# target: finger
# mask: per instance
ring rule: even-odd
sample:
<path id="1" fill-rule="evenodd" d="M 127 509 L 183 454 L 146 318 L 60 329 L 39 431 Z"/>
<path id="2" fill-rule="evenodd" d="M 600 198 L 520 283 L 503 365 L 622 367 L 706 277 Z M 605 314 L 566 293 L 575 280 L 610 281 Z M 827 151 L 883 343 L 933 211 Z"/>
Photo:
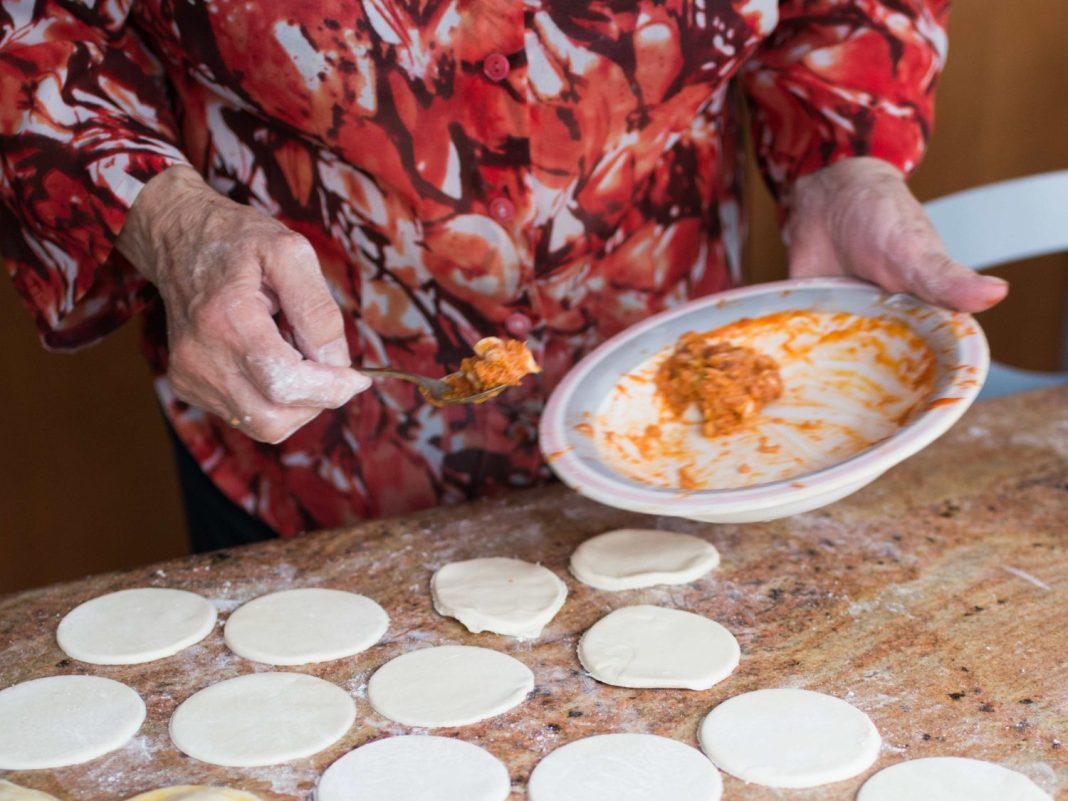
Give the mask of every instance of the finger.
<path id="1" fill-rule="evenodd" d="M 259 304 L 248 304 L 241 315 L 240 338 L 236 356 L 243 375 L 269 403 L 282 406 L 305 407 L 319 409 L 338 408 L 371 385 L 370 379 L 348 367 L 337 367 L 306 360 L 282 338 L 275 322 Z"/>
<path id="2" fill-rule="evenodd" d="M 205 348 L 192 336 L 183 336 L 171 342 L 166 378 L 170 388 L 176 398 L 190 405 L 208 411 L 221 417 L 228 417 L 231 411 L 230 394 L 225 385 L 226 381 L 216 378 L 220 376 L 232 376 L 234 371 L 229 358 L 222 348 Z"/>
<path id="3" fill-rule="evenodd" d="M 166 376 L 167 382 L 175 398 L 188 405 L 202 409 L 223 418 L 229 418 L 231 414 L 231 407 L 225 396 L 218 392 L 205 381 L 189 372 L 172 358 Z"/>
<path id="4" fill-rule="evenodd" d="M 1008 283 L 1002 279 L 994 276 L 982 275 L 953 260 L 943 252 L 933 252 L 920 257 L 902 272 L 904 289 L 928 302 L 953 310 L 972 313 L 989 309 L 1005 298 L 1009 289 Z"/>
<path id="5" fill-rule="evenodd" d="M 321 412 L 318 408 L 282 406 L 271 402 L 248 380 L 234 371 L 230 360 L 220 357 L 219 349 L 210 350 L 184 343 L 172 353 L 167 377 L 171 390 L 179 400 L 210 412 L 258 441 L 276 443 L 286 438 Z"/>
<path id="6" fill-rule="evenodd" d="M 271 354 L 256 354 L 247 355 L 243 361 L 244 372 L 250 381 L 269 402 L 284 406 L 301 406 L 322 409 L 334 409 L 344 405 L 354 396 L 370 387 L 370 379 L 350 368 L 322 365 L 312 361 L 300 359 L 296 361 Z"/>
<path id="7" fill-rule="evenodd" d="M 272 252 L 265 254 L 264 272 L 283 312 L 292 326 L 298 347 L 306 357 L 320 363 L 340 367 L 347 367 L 352 363 L 345 335 L 343 318 L 339 307 L 330 292 L 314 250 L 305 238 L 296 234 L 284 236 Z"/>
<path id="8" fill-rule="evenodd" d="M 253 385 L 243 382 L 232 386 L 233 394 L 230 404 L 230 411 L 221 416 L 252 439 L 271 444 L 281 443 L 320 414 L 322 410 L 317 408 L 284 406 L 273 404 L 262 397 Z"/>

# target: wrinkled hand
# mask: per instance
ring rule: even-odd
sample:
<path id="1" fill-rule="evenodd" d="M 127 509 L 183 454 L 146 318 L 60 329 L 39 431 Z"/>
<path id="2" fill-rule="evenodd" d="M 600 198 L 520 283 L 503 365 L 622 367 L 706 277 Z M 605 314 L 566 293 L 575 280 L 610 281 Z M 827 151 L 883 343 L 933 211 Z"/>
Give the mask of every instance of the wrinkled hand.
<path id="1" fill-rule="evenodd" d="M 877 158 L 848 158 L 798 180 L 788 200 L 789 218 L 784 232 L 790 250 L 790 276 L 852 275 L 874 283 L 891 292 L 909 292 L 933 304 L 959 311 L 976 312 L 990 308 L 1007 296 L 1008 284 L 999 278 L 981 275 L 950 259 L 923 208 L 907 187 L 902 175 L 894 166 Z"/>
<path id="2" fill-rule="evenodd" d="M 370 380 L 351 369 L 340 309 L 329 292 L 314 251 L 306 239 L 253 208 L 233 202 L 214 191 L 190 167 L 174 166 L 150 180 L 134 203 L 117 243 L 119 249 L 159 290 L 166 309 L 170 355 L 168 378 L 177 397 L 207 410 L 236 425 L 256 440 L 278 443 L 326 409 L 337 408 L 370 385 Z M 299 351 L 282 337 L 272 315 L 282 311 L 292 326 Z"/>

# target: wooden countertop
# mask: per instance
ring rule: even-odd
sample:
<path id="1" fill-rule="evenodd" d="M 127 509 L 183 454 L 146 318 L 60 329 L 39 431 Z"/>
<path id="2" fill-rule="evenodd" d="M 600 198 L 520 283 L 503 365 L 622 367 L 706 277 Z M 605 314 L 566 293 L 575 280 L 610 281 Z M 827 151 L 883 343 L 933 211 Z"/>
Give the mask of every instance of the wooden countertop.
<path id="1" fill-rule="evenodd" d="M 823 510 L 760 525 L 708 525 L 667 518 L 648 518 L 599 506 L 559 487 L 288 541 L 273 542 L 0 597 L 0 687 L 42 676 L 88 672 L 124 681 L 143 695 L 150 713 L 139 735 L 123 749 L 85 765 L 55 771 L 0 772 L 1 777 L 69 799 L 119 799 L 169 783 L 217 783 L 247 789 L 267 799 L 310 798 L 318 773 L 349 749 L 375 738 L 409 731 L 378 716 L 366 701 L 367 678 L 381 663 L 407 650 L 439 643 L 479 644 L 509 652 L 533 668 L 538 686 L 527 702 L 490 722 L 436 732 L 480 744 L 506 762 L 519 800 L 532 766 L 553 748 L 582 736 L 617 731 L 655 732 L 695 745 L 697 724 L 710 708 L 734 694 L 768 686 L 806 687 L 843 697 L 871 715 L 885 740 L 877 769 L 909 757 L 962 755 L 992 760 L 1025 773 L 1060 801 L 1068 796 L 1068 387 L 979 404 L 945 437 L 856 495 Z M 75 605 L 107 591 L 146 585 L 189 589 L 211 598 L 224 615 L 252 597 L 287 587 L 322 586 L 358 591 L 380 601 L 392 620 L 385 641 L 356 657 L 298 669 L 348 688 L 357 699 L 358 722 L 340 743 L 313 758 L 263 769 L 222 769 L 184 757 L 169 742 L 166 726 L 174 707 L 197 690 L 226 678 L 266 668 L 228 653 L 220 631 L 175 657 L 139 666 L 95 667 L 66 660 L 53 639 L 58 620 Z M 629 690 L 600 685 L 582 673 L 574 653 L 579 634 L 611 609 L 637 603 L 661 604 L 708 614 L 736 634 L 744 656 L 736 673 L 709 691 Z M 433 570 L 450 560 L 501 554 L 544 563 L 568 581 L 570 599 L 537 643 L 520 643 L 494 635 L 473 635 L 432 610 L 427 583 Z M 714 543 L 724 557 L 720 569 L 690 586 L 608 593 L 581 586 L 566 573 L 567 558 L 579 541 L 620 526 L 657 526 L 700 534 Z M 726 800 L 851 800 L 864 777 L 808 791 L 773 791 L 725 777 Z"/>

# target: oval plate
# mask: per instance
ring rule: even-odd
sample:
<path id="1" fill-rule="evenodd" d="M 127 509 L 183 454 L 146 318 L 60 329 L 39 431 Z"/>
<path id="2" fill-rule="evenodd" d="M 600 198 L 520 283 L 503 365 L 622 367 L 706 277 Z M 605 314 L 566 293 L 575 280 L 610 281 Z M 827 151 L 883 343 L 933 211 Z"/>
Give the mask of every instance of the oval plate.
<path id="1" fill-rule="evenodd" d="M 908 295 L 890 295 L 865 282 L 844 278 L 810 278 L 762 284 L 711 295 L 665 311 L 620 333 L 597 348 L 568 373 L 549 399 L 540 426 L 540 447 L 552 469 L 569 487 L 601 503 L 642 513 L 675 516 L 711 522 L 745 522 L 774 519 L 817 508 L 856 491 L 899 462 L 921 450 L 951 427 L 974 401 L 988 372 L 989 352 L 983 331 L 971 316 L 934 307 Z M 842 313 L 902 322 L 929 347 L 936 361 L 932 389 L 903 424 L 871 437 L 877 441 L 835 456 L 830 445 L 819 454 L 805 447 L 792 454 L 796 467 L 771 469 L 774 459 L 757 454 L 759 419 L 748 425 L 749 436 L 735 438 L 729 445 L 714 445 L 688 436 L 689 451 L 660 452 L 643 463 L 640 447 L 626 463 L 606 443 L 615 433 L 656 422 L 651 387 L 641 391 L 659 360 L 685 332 L 713 330 L 742 319 L 795 311 Z M 872 421 L 860 405 L 829 402 L 824 406 L 807 401 L 803 411 L 818 425 L 863 427 Z M 832 366 L 817 359 L 800 368 L 794 366 L 794 384 L 818 385 Z M 873 349 L 849 348 L 858 375 L 877 375 L 880 365 Z M 680 468 L 691 468 L 710 477 L 709 484 L 684 488 L 669 480 Z M 747 478 L 732 487 L 715 459 L 725 459 Z M 789 392 L 788 364 L 782 363 L 783 378 Z M 760 465 L 762 458 L 769 470 L 752 470 L 748 463 Z M 832 368 L 841 376 L 844 363 L 836 361 Z M 633 381 L 631 401 L 623 385 Z"/>

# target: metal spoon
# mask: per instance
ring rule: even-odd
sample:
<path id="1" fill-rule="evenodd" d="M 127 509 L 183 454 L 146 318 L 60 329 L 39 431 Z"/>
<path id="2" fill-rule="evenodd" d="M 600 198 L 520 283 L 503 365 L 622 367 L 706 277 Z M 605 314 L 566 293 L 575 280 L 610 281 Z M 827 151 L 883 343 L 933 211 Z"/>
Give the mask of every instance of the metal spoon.
<path id="1" fill-rule="evenodd" d="M 455 396 L 456 386 L 448 383 L 449 379 L 464 380 L 463 372 L 454 372 L 441 379 L 437 379 L 391 368 L 358 368 L 360 373 L 377 378 L 394 378 L 415 383 L 429 400 L 436 405 L 454 405 L 476 403 L 487 400 L 508 388 L 508 385 L 501 385 L 479 392 L 463 396 Z"/>

